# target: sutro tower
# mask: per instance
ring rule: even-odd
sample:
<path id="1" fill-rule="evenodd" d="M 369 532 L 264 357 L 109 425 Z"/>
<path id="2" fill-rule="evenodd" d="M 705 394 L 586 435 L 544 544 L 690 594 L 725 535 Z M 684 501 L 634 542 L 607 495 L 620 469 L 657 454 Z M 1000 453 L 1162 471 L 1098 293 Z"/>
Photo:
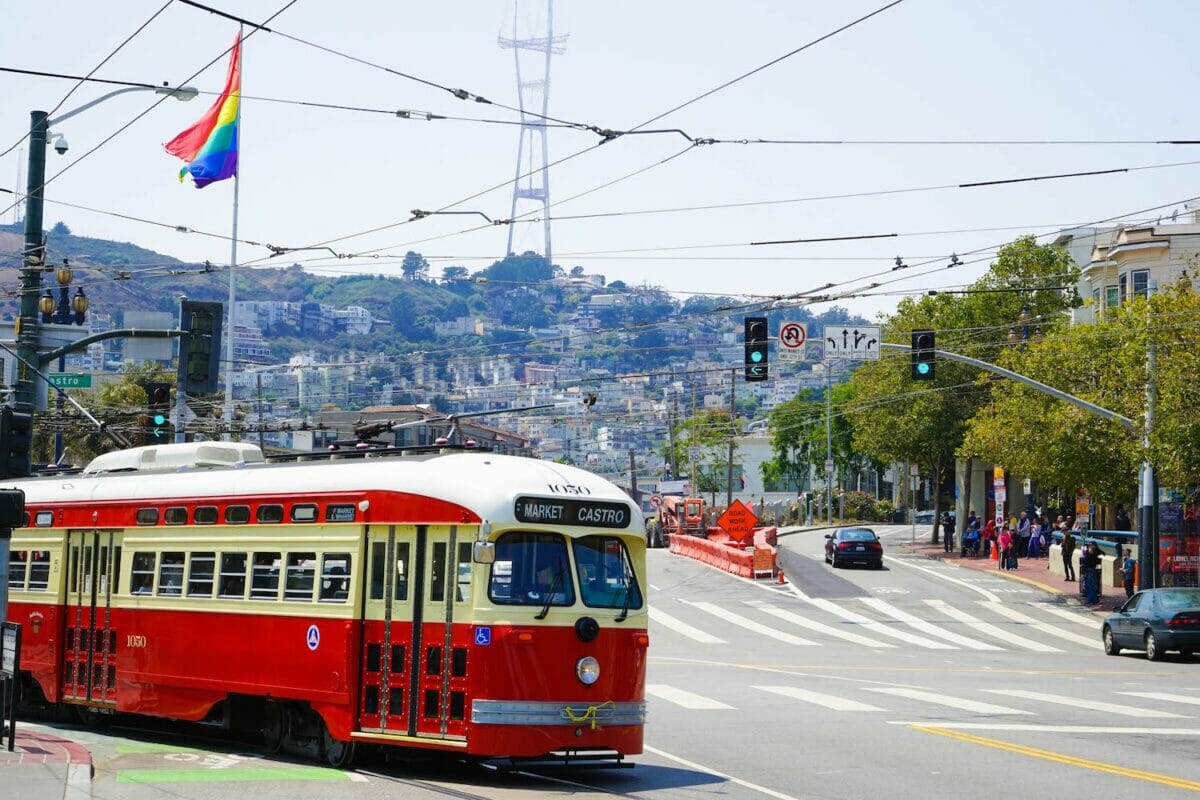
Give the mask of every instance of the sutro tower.
<path id="1" fill-rule="evenodd" d="M 516 218 L 518 200 L 541 202 L 544 237 L 543 254 L 548 263 L 552 263 L 547 135 L 545 116 L 548 112 L 551 55 L 564 53 L 567 35 L 553 35 L 553 0 L 546 0 L 545 35 L 535 36 L 531 29 L 525 38 L 519 37 L 520 0 L 514 0 L 513 30 L 512 38 L 498 36 L 499 47 L 513 50 L 516 73 L 521 121 L 510 217 Z M 512 252 L 515 225 L 509 224 L 506 254 Z M 523 71 L 522 51 L 529 54 Z M 528 108 L 543 116 L 529 116 Z M 534 136 L 541 147 L 535 149 Z M 523 173 L 531 173 L 522 181 Z"/>

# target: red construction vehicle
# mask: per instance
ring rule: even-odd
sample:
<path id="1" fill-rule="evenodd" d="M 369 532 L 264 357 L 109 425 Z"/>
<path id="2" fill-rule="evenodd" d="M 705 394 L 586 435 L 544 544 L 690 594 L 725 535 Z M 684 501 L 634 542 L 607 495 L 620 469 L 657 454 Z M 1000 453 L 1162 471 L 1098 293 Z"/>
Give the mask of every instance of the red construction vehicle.
<path id="1" fill-rule="evenodd" d="M 661 519 L 661 529 L 664 545 L 668 534 L 687 534 L 701 536 L 706 534 L 704 515 L 704 500 L 700 497 L 664 496 L 659 512 Z"/>

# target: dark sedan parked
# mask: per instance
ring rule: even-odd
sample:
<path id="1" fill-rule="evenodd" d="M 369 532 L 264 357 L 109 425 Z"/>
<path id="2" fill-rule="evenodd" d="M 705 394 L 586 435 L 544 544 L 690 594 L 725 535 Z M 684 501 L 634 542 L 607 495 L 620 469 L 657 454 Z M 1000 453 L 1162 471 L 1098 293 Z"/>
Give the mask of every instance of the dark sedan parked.
<path id="1" fill-rule="evenodd" d="M 1116 655 L 1124 648 L 1145 650 L 1148 660 L 1159 660 L 1167 650 L 1178 650 L 1185 658 L 1200 650 L 1200 588 L 1158 588 L 1138 592 L 1104 621 L 1102 631 L 1105 652 L 1109 655 Z"/>
<path id="2" fill-rule="evenodd" d="M 835 568 L 850 563 L 863 563 L 878 569 L 882 568 L 883 547 L 873 530 L 861 527 L 838 528 L 831 534 L 825 535 L 825 560 Z"/>

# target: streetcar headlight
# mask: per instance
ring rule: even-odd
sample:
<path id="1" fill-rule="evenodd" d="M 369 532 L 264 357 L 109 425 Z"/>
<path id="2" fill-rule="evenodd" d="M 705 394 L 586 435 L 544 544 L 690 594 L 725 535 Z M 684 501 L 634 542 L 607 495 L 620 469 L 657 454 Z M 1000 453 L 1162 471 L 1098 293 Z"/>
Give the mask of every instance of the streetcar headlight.
<path id="1" fill-rule="evenodd" d="M 592 685 L 598 680 L 600 673 L 600 665 L 596 658 L 590 656 L 586 656 L 578 660 L 575 669 L 577 677 L 584 685 Z"/>

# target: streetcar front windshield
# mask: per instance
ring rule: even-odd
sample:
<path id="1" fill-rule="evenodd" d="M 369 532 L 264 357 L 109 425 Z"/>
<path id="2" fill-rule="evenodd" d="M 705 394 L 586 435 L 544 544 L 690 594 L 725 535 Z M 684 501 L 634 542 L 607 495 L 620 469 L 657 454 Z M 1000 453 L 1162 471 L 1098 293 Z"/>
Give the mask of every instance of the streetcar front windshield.
<path id="1" fill-rule="evenodd" d="M 570 606 L 574 604 L 575 597 L 565 538 L 559 534 L 546 533 L 518 532 L 503 534 L 496 542 L 496 552 L 489 582 L 489 598 L 497 604 Z"/>
<path id="2" fill-rule="evenodd" d="M 638 609 L 642 607 L 642 597 L 626 546 L 620 538 L 613 536 L 594 535 L 582 537 L 574 541 L 573 548 L 583 603 L 590 607 Z"/>

